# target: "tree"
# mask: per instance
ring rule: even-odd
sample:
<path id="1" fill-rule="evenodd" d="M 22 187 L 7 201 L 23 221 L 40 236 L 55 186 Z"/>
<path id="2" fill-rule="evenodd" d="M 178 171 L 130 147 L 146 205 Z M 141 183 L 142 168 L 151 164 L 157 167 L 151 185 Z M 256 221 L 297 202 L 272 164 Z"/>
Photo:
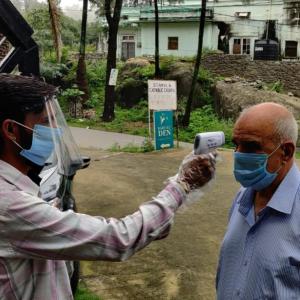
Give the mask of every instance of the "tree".
<path id="1" fill-rule="evenodd" d="M 47 4 L 41 4 L 36 8 L 32 9 L 24 15 L 27 21 L 34 30 L 34 38 L 38 45 L 42 56 L 44 52 L 53 52 L 53 41 L 52 37 L 51 26 L 49 16 L 49 12 Z M 61 12 L 61 18 L 62 38 L 63 44 L 68 46 L 72 46 L 79 43 L 80 37 L 80 22 L 66 16 Z"/>
<path id="2" fill-rule="evenodd" d="M 58 5 L 57 0 L 48 0 L 50 18 L 51 20 L 51 26 L 53 35 L 54 47 L 56 51 L 56 59 L 59 64 L 61 62 L 62 52 L 62 42 L 60 26 L 60 15 L 58 9 Z"/>
<path id="3" fill-rule="evenodd" d="M 186 127 L 189 125 L 190 120 L 190 116 L 192 105 L 194 94 L 196 84 L 198 76 L 201 60 L 202 54 L 203 40 L 205 23 L 206 11 L 206 0 L 202 0 L 201 9 L 199 28 L 198 45 L 197 55 L 195 64 L 194 69 L 193 77 L 190 91 L 186 106 L 185 113 L 182 121 L 182 125 Z"/>
<path id="4" fill-rule="evenodd" d="M 86 68 L 85 56 L 86 38 L 87 21 L 88 7 L 88 0 L 83 0 L 82 22 L 81 23 L 81 34 L 80 43 L 79 56 L 77 69 L 76 78 L 76 82 L 78 86 L 79 89 L 84 93 L 82 96 L 82 104 L 83 108 L 85 108 L 85 104 L 89 98 L 89 94 L 87 77 Z"/>
<path id="5" fill-rule="evenodd" d="M 159 19 L 158 4 L 158 0 L 154 0 L 155 18 L 155 77 L 158 78 L 159 78 L 161 74 L 160 70 L 159 61 Z"/>
<path id="6" fill-rule="evenodd" d="M 105 96 L 104 109 L 102 117 L 103 121 L 111 122 L 115 117 L 114 113 L 115 101 L 115 86 L 109 85 L 109 81 L 111 70 L 116 68 L 117 39 L 117 35 L 118 31 L 123 0 L 116 0 L 114 5 L 111 5 L 111 0 L 105 0 L 105 14 L 108 25 L 108 49 L 106 69 L 106 79 Z"/>

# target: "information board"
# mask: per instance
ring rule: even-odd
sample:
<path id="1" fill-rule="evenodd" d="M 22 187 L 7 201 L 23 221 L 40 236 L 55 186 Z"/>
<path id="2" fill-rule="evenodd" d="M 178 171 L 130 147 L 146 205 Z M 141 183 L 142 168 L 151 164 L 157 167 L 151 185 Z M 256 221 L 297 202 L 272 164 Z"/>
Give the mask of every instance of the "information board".
<path id="1" fill-rule="evenodd" d="M 176 110 L 177 108 L 177 90 L 176 81 L 166 80 L 148 80 L 148 97 L 149 109 L 152 110 Z"/>
<path id="2" fill-rule="evenodd" d="M 154 111 L 154 117 L 153 115 L 154 125 L 154 126 L 155 149 L 158 150 L 170 148 L 174 148 L 173 127 L 173 111 Z"/>

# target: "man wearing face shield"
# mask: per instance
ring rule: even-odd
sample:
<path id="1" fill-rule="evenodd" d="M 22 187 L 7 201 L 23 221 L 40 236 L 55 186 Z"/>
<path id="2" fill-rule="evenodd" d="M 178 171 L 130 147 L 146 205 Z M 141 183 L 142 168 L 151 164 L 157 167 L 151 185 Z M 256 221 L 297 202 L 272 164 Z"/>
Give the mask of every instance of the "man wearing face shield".
<path id="1" fill-rule="evenodd" d="M 233 203 L 230 213 L 228 227 L 221 248 L 216 284 L 217 290 L 217 298 L 221 300 L 227 300 L 241 299 L 245 300 L 262 299 L 276 299 L 281 300 L 300 299 L 300 245 L 299 241 L 300 227 L 300 173 L 294 159 L 298 132 L 297 122 L 291 113 L 283 106 L 273 103 L 263 103 L 251 107 L 242 112 L 234 127 L 233 140 L 236 146 L 234 154 L 234 174 L 237 181 L 243 186 L 238 193 Z"/>
<path id="2" fill-rule="evenodd" d="M 187 194 L 207 183 L 214 175 L 215 160 L 208 155 L 197 156 L 191 155 L 181 166 L 178 174 L 170 180 L 164 190 L 151 201 L 142 204 L 136 212 L 121 219 L 94 217 L 76 213 L 71 210 L 63 212 L 39 198 L 39 174 L 49 158 L 57 164 L 58 172 L 66 176 L 72 176 L 82 162 L 77 148 L 74 142 L 55 98 L 55 89 L 50 85 L 28 77 L 0 74 L 0 121 L 1 125 L 0 138 L 1 147 L 0 158 L 0 299 L 38 299 L 73 299 L 65 260 L 103 260 L 120 261 L 125 260 L 152 241 L 165 237 L 169 232 L 176 210 L 186 202 Z"/>

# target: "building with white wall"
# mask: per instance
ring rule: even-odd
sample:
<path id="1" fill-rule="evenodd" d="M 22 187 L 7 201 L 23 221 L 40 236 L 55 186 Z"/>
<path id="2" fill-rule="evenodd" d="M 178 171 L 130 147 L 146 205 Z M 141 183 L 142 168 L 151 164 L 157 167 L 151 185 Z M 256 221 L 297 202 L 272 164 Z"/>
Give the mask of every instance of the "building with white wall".
<path id="1" fill-rule="evenodd" d="M 290 0 L 245 0 L 241 1 L 219 0 L 209 0 L 207 4 L 207 8 L 203 47 L 210 50 L 221 50 L 229 54 L 246 54 L 254 57 L 255 51 L 260 51 L 261 47 L 255 47 L 256 41 L 272 39 L 278 43 L 280 57 L 284 59 L 300 59 L 300 1 Z M 160 22 L 159 33 L 160 55 L 195 56 L 197 51 L 200 11 L 199 0 L 186 0 L 178 5 L 171 5 L 167 2 L 159 7 L 159 14 Z M 126 59 L 132 57 L 144 55 L 154 55 L 155 46 L 154 35 L 155 26 L 154 7 L 145 4 L 131 5 L 129 0 L 122 10 L 122 15 L 118 37 L 118 56 Z"/>

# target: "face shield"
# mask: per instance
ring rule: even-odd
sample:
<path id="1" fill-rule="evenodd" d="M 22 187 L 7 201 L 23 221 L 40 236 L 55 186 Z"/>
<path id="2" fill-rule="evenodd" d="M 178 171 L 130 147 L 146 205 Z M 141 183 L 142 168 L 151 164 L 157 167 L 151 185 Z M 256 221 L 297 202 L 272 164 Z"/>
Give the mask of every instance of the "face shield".
<path id="1" fill-rule="evenodd" d="M 75 142 L 70 130 L 66 122 L 64 115 L 61 110 L 60 106 L 55 96 L 50 97 L 52 98 L 46 98 L 45 105 L 45 110 L 46 116 L 50 130 L 52 140 L 54 144 L 54 149 L 48 160 L 51 166 L 56 166 L 58 173 L 65 176 L 71 176 L 75 174 L 77 170 L 81 168 L 83 164 L 82 158 L 80 154 L 79 148 Z"/>

